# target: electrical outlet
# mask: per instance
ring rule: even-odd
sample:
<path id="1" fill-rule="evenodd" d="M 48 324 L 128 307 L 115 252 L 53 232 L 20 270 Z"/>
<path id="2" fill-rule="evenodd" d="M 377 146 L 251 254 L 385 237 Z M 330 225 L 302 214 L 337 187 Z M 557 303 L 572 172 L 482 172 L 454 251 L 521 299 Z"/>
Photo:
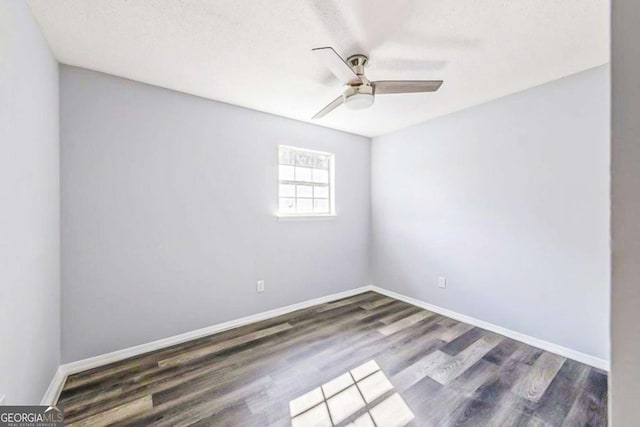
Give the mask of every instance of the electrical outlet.
<path id="1" fill-rule="evenodd" d="M 265 282 L 264 280 L 261 280 L 257 281 L 256 291 L 259 292 L 264 292 L 265 288 Z"/>
<path id="2" fill-rule="evenodd" d="M 0 406 L 4 405 L 5 399 L 5 395 L 0 395 Z"/>
<path id="3" fill-rule="evenodd" d="M 441 276 L 439 277 L 438 278 L 438 287 L 441 288 L 445 289 L 447 286 L 446 282 L 446 278 Z"/>

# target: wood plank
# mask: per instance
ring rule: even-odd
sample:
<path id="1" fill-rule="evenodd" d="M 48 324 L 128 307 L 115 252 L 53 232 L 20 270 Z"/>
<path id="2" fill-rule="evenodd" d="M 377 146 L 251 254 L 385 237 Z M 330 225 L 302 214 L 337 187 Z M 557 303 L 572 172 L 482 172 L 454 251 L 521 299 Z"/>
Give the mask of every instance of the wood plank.
<path id="1" fill-rule="evenodd" d="M 399 319 L 404 318 L 410 315 L 421 311 L 422 310 L 414 306 L 407 306 L 404 308 L 396 312 L 390 314 L 379 319 L 379 323 L 380 322 L 386 325 L 393 323 Z"/>
<path id="2" fill-rule="evenodd" d="M 489 362 L 499 366 L 501 365 L 508 359 L 519 349 L 525 346 L 525 344 L 519 342 L 508 338 L 505 338 L 502 342 L 483 357 L 483 359 Z"/>
<path id="3" fill-rule="evenodd" d="M 244 385 L 222 392 L 211 393 L 209 388 L 182 394 L 177 397 L 153 408 L 153 410 L 126 421 L 135 425 L 148 425 L 174 427 L 191 424 L 224 410 L 235 404 L 244 404 L 245 395 L 250 395 L 261 390 L 271 382 L 270 377 L 263 377 Z"/>
<path id="4" fill-rule="evenodd" d="M 607 427 L 607 375 L 603 372 L 594 369 L 590 369 L 586 382 L 579 394 L 562 424 L 563 427 L 582 426 Z"/>
<path id="5" fill-rule="evenodd" d="M 424 310 L 420 312 L 407 317 L 390 324 L 378 329 L 380 333 L 386 336 L 390 335 L 409 327 L 423 320 L 434 316 L 434 313 Z"/>
<path id="6" fill-rule="evenodd" d="M 536 402 L 532 402 L 528 400 L 520 398 L 521 408 L 525 411 L 530 413 L 535 411 L 537 417 L 548 424 L 556 426 L 560 426 L 569 412 L 573 403 L 576 399 L 586 383 L 589 373 L 592 370 L 587 366 L 568 359 L 567 359 L 541 398 Z"/>
<path id="7" fill-rule="evenodd" d="M 392 315 L 396 315 L 400 311 L 406 309 L 406 304 L 402 302 L 393 300 L 392 303 L 383 306 L 368 310 L 364 310 L 360 308 L 360 312 L 355 316 L 359 319 L 370 319 L 371 322 L 379 322 L 384 319 Z"/>
<path id="8" fill-rule="evenodd" d="M 430 374 L 430 377 L 441 384 L 447 384 L 455 379 L 470 367 L 476 363 L 488 352 L 502 341 L 504 337 L 494 334 L 488 334 L 472 344 L 450 360 L 445 362 L 439 366 L 434 372 Z"/>
<path id="9" fill-rule="evenodd" d="M 545 352 L 539 357 L 529 371 L 527 375 L 519 380 L 512 389 L 514 393 L 530 401 L 535 402 L 539 401 L 549 385 L 565 362 L 565 358 L 554 354 Z"/>
<path id="10" fill-rule="evenodd" d="M 426 377 L 435 369 L 442 364 L 449 361 L 452 357 L 440 351 L 434 351 L 424 356 L 420 359 L 391 378 L 391 380 L 395 387 L 401 392 L 406 390 Z"/>
<path id="11" fill-rule="evenodd" d="M 338 308 L 365 300 L 369 300 L 377 297 L 370 294 L 366 293 L 334 302 L 324 304 L 318 307 L 316 311 L 320 313 Z"/>
<path id="12" fill-rule="evenodd" d="M 463 350 L 467 348 L 474 342 L 478 340 L 488 333 L 486 332 L 488 331 L 475 327 L 470 330 L 456 338 L 442 347 L 440 350 L 450 355 L 454 356 Z"/>
<path id="13" fill-rule="evenodd" d="M 100 427 L 109 425 L 123 420 L 139 414 L 145 411 L 152 409 L 153 405 L 152 399 L 150 395 L 148 395 L 116 407 L 73 423 L 68 424 L 64 423 L 70 427 L 81 427 L 85 426 L 92 427 Z"/>
<path id="14" fill-rule="evenodd" d="M 158 366 L 163 367 L 187 363 L 196 359 L 201 358 L 244 344 L 275 334 L 291 329 L 292 325 L 288 323 L 284 323 L 262 330 L 258 331 L 242 336 L 226 341 L 192 351 L 162 360 L 158 361 Z"/>
<path id="15" fill-rule="evenodd" d="M 445 330 L 441 335 L 440 339 L 446 342 L 450 342 L 467 332 L 474 328 L 473 326 L 468 324 L 462 323 L 457 323 L 457 324 Z"/>
<path id="16" fill-rule="evenodd" d="M 461 322 L 456 321 L 456 320 L 445 317 L 442 317 L 441 321 L 440 319 L 438 323 L 438 324 L 446 328 L 449 328 Z"/>
<path id="17" fill-rule="evenodd" d="M 73 399 L 69 399 L 62 403 L 61 403 L 64 407 L 65 417 L 81 409 L 86 406 L 94 405 L 102 401 L 116 398 L 122 395 L 123 391 L 122 386 L 118 385 L 118 386 L 101 389 L 98 393 L 91 389 L 84 393 L 77 395 Z"/>
<path id="18" fill-rule="evenodd" d="M 482 385 L 492 381 L 496 378 L 500 370 L 500 367 L 494 364 L 481 359 L 448 385 L 450 388 L 468 397 L 472 397 L 475 391 Z"/>
<path id="19" fill-rule="evenodd" d="M 376 301 L 369 302 L 364 304 L 359 305 L 362 309 L 369 310 L 385 305 L 393 303 L 395 300 L 394 300 L 390 298 L 383 298 Z"/>
<path id="20" fill-rule="evenodd" d="M 132 372 L 138 371 L 145 367 L 152 367 L 157 363 L 149 358 L 141 358 L 122 364 L 106 368 L 103 367 L 94 373 L 88 373 L 85 375 L 81 375 L 75 374 L 69 377 L 66 382 L 63 391 L 65 391 L 84 386 L 88 384 L 99 382 L 121 373 Z"/>

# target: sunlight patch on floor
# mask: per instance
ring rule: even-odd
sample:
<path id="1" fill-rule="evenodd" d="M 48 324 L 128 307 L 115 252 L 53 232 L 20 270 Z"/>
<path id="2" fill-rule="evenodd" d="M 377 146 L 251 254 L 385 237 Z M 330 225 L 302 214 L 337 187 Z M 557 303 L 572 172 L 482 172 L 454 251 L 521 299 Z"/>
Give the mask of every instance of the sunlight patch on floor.
<path id="1" fill-rule="evenodd" d="M 375 361 L 371 360 L 292 400 L 289 404 L 292 427 L 331 427 L 348 422 L 347 427 L 404 427 L 414 419 L 414 415 L 399 394 L 394 392 L 394 387 Z"/>

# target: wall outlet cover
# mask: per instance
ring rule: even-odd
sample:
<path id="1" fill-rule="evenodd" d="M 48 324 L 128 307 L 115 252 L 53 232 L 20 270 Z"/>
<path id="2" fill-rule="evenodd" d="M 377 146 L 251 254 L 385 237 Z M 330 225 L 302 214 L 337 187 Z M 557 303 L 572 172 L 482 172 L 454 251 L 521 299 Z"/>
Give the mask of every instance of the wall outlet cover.
<path id="1" fill-rule="evenodd" d="M 264 280 L 259 280 L 258 282 L 257 280 L 256 291 L 259 292 L 264 292 L 265 288 L 265 284 Z"/>
<path id="2" fill-rule="evenodd" d="M 441 288 L 445 289 L 447 285 L 446 284 L 446 278 L 441 276 L 439 277 L 438 278 L 438 287 Z"/>
<path id="3" fill-rule="evenodd" d="M 0 405 L 4 405 L 5 399 L 5 395 L 0 395 Z"/>

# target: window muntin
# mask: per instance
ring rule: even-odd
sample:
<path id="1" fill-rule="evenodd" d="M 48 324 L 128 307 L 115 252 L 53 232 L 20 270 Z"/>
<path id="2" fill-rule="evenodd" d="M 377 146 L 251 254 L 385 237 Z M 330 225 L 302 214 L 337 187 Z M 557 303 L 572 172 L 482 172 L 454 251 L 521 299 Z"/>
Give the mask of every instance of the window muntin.
<path id="1" fill-rule="evenodd" d="M 284 146 L 279 146 L 279 214 L 283 216 L 312 216 L 331 215 L 335 214 L 333 176 L 334 154 Z"/>

